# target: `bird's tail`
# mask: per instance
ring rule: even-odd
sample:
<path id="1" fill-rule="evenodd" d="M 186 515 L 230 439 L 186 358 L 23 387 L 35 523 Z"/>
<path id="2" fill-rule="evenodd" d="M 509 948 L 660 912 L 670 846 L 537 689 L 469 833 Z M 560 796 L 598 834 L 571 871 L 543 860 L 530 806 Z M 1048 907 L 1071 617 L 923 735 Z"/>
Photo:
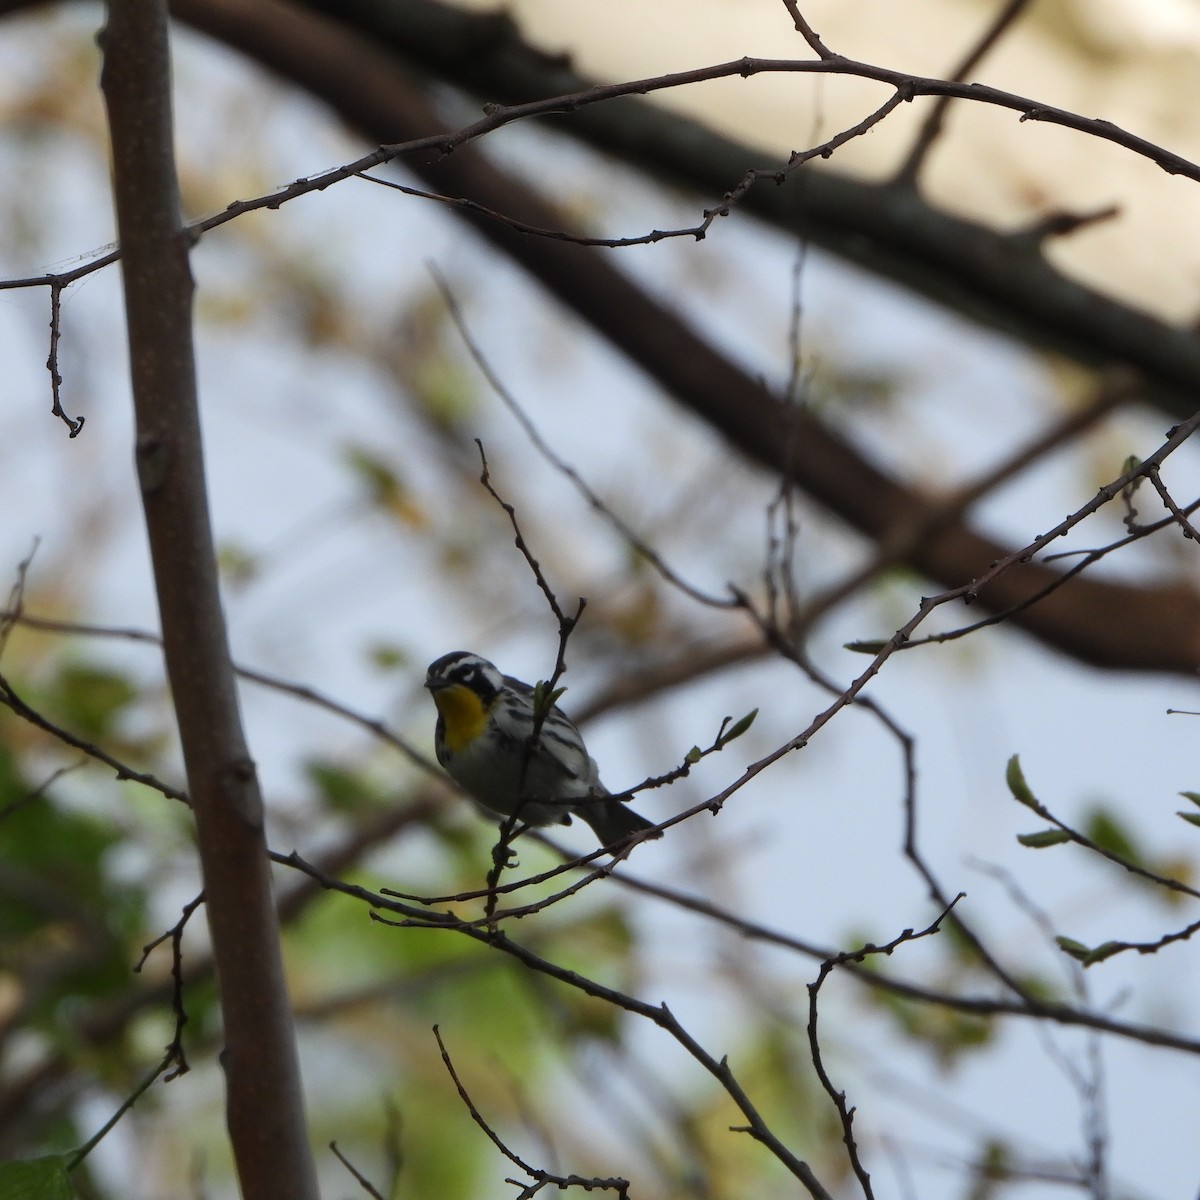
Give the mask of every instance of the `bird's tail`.
<path id="1" fill-rule="evenodd" d="M 654 832 L 646 835 L 647 839 L 662 837 L 662 831 L 655 829 L 653 824 L 623 803 L 606 795 L 590 796 L 574 807 L 573 811 L 589 825 L 603 844 L 608 847 L 627 841 L 636 834 L 650 829 Z"/>

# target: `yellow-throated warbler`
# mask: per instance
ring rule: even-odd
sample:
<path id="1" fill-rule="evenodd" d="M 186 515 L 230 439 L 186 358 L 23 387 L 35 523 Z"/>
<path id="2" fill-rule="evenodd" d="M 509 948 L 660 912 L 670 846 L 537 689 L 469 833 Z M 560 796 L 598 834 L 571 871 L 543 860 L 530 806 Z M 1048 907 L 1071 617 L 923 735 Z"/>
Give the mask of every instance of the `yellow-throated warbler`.
<path id="1" fill-rule="evenodd" d="M 425 685 L 430 691 L 438 711 L 434 750 L 440 764 L 481 808 L 500 819 L 514 815 L 527 825 L 569 824 L 573 813 L 588 823 L 605 846 L 618 844 L 653 825 L 613 797 L 600 781 L 597 766 L 587 751 L 579 731 L 560 709 L 552 706 L 541 725 L 536 746 L 530 747 L 535 724 L 534 689 L 524 682 L 502 674 L 491 662 L 471 652 L 455 651 L 436 660 L 428 669 Z"/>

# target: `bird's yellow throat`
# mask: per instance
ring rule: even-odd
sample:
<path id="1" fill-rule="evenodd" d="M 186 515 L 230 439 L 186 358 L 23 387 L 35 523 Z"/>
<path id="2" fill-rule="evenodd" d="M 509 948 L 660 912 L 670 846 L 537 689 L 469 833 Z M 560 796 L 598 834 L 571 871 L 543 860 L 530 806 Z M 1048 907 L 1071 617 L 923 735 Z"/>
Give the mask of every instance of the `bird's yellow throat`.
<path id="1" fill-rule="evenodd" d="M 475 691 L 462 685 L 454 685 L 434 691 L 433 699 L 445 726 L 445 744 L 450 753 L 458 753 L 471 743 L 482 731 L 487 721 L 488 711 Z"/>

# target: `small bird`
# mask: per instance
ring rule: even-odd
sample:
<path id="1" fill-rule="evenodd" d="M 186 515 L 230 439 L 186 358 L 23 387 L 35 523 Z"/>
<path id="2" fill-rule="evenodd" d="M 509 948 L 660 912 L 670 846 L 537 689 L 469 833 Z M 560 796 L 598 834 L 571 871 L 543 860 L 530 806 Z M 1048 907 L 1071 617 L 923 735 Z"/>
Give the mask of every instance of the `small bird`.
<path id="1" fill-rule="evenodd" d="M 648 837 L 662 836 L 649 822 L 612 796 L 600 781 L 596 762 L 589 756 L 579 730 L 558 707 L 551 707 L 541 724 L 536 747 L 530 747 L 535 724 L 535 691 L 530 685 L 501 673 L 491 662 L 474 653 L 455 650 L 429 665 L 425 685 L 439 710 L 435 734 L 435 756 L 448 773 L 487 814 L 504 820 L 514 814 L 526 825 L 570 824 L 572 813 L 583 819 L 607 848 L 646 830 L 654 830 Z"/>

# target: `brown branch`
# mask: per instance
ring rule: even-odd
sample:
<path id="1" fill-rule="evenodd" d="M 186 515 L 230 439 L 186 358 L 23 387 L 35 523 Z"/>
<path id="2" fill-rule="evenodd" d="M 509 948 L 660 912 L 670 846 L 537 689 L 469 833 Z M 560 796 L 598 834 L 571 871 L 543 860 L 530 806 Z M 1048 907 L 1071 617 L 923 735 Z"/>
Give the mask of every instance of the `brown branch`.
<path id="1" fill-rule="evenodd" d="M 534 1182 L 521 1195 L 531 1196 L 547 1183 L 562 1191 L 577 1187 L 589 1192 L 611 1190 L 624 1200 L 628 1197 L 629 1182 L 616 1176 L 608 1178 L 558 1175 L 528 1164 L 509 1148 L 481 1114 L 461 1080 L 447 1050 L 439 1028 L 436 1024 L 433 1029 L 444 1065 L 472 1119 L 498 1150 Z"/>
<path id="2" fill-rule="evenodd" d="M 849 960 L 840 966 L 864 986 L 914 1001 L 980 1017 L 1012 1016 L 1092 1030 L 1143 1044 L 1200 1055 L 1200 1040 L 1156 1026 L 1123 1022 L 1108 1014 L 1031 996 L 1029 1000 L 988 996 L 961 996 L 888 975 Z M 739 917 L 708 900 L 622 871 L 611 876 L 617 885 L 660 900 L 679 909 L 700 915 L 755 941 L 760 941 L 821 961 L 837 956 L 837 952 L 757 922 Z"/>
<path id="3" fill-rule="evenodd" d="M 167 7 L 165 0 L 110 0 L 103 42 L 101 86 L 108 116 L 136 423 L 136 462 L 158 598 L 167 675 L 171 684 L 196 828 L 224 1024 L 227 1119 L 242 1195 L 251 1200 L 287 1195 L 295 1200 L 316 1200 L 318 1192 L 304 1114 L 304 1105 L 264 837 L 262 798 L 241 727 L 219 591 L 202 454 L 193 353 L 189 240 L 181 220 L 174 156 Z"/>
<path id="4" fill-rule="evenodd" d="M 779 469 L 781 443 L 802 448 L 792 467 L 797 484 L 867 535 L 880 540 L 922 518 L 922 498 L 889 478 L 810 418 L 784 417 L 772 398 L 677 319 L 579 247 L 545 247 L 485 222 L 482 230 L 599 329 L 615 337 L 625 352 L 750 455 Z M 976 226 L 908 205 L 902 214 L 877 190 L 829 191 L 814 178 L 806 179 L 805 198 L 820 192 L 830 220 L 873 223 L 870 251 L 879 263 L 879 239 L 922 240 L 926 269 L 951 265 L 962 287 L 971 272 L 1000 261 L 1009 273 L 1003 278 L 970 278 L 969 303 L 974 309 L 1009 288 L 1013 304 L 1034 320 L 1089 343 L 1093 353 L 1128 359 L 1180 395 L 1195 393 L 1200 375 L 1200 340 L 1119 305 L 1112 305 L 1056 275 L 1038 255 L 1012 273 L 1021 256 L 1002 252 L 1009 242 Z M 1051 597 L 1053 573 L 1032 566 L 993 588 L 982 600 L 995 611 L 1015 611 L 1024 627 L 1054 646 L 1096 665 L 1191 672 L 1200 655 L 1200 597 L 1183 583 L 1141 587 L 1078 579 Z M 180 0 L 177 10 L 195 23 L 250 51 L 330 99 L 348 119 L 393 138 L 400 132 L 425 133 L 423 145 L 444 145 L 428 106 L 375 48 L 356 41 L 343 27 L 312 19 L 268 0 L 249 5 L 233 0 Z M 460 151 L 449 159 L 417 167 L 440 183 L 438 191 L 478 196 L 492 208 L 553 224 L 557 217 L 474 156 Z M 1006 552 L 961 522 L 953 521 L 915 550 L 910 560 L 916 568 L 945 584 L 957 583 Z M 1020 607 L 1024 598 L 1043 593 L 1048 598 L 1026 611 Z M 1044 303 L 1054 312 L 1039 315 L 1033 310 Z"/>
<path id="5" fill-rule="evenodd" d="M 913 186 L 923 164 L 943 129 L 947 110 L 953 99 L 949 96 L 942 96 L 936 100 L 920 130 L 907 158 L 895 175 L 895 182 L 902 186 Z M 950 79 L 960 82 L 976 67 L 1028 6 L 1029 0 L 1008 0 L 988 28 L 950 75 Z"/>
<path id="6" fill-rule="evenodd" d="M 166 1076 L 168 1082 L 190 1070 L 183 1044 L 183 1030 L 188 1020 L 183 998 L 184 985 L 182 941 L 184 930 L 192 914 L 204 901 L 204 893 L 201 892 L 183 907 L 180 918 L 172 928 L 153 939 L 143 947 L 142 957 L 134 968 L 135 973 L 140 973 L 153 950 L 164 941 L 170 940 L 172 955 L 171 977 L 172 983 L 171 1005 L 175 1021 L 172 1039 L 166 1048 L 166 1056 L 174 1065 L 170 1074 Z"/>
<path id="7" fill-rule="evenodd" d="M 778 401 L 678 317 L 615 270 L 602 252 L 525 236 L 487 220 L 463 214 L 491 242 L 521 265 L 743 453 L 774 470 L 790 470 L 798 486 L 861 532 L 880 542 L 924 519 L 928 506 L 923 496 L 892 479 L 810 416 Z M 379 139 L 423 136 L 435 143 L 440 125 L 430 105 L 390 58 L 340 25 L 269 0 L 179 0 L 175 10 L 190 22 L 247 51 L 330 101 L 343 117 Z M 1018 615 L 1014 622 L 1058 649 L 1094 665 L 1191 673 L 1200 657 L 1200 595 L 1185 582 L 1138 585 L 1078 578 Z M 1078 313 L 1090 337 L 1104 338 L 1111 358 L 1158 355 L 1157 370 L 1188 377 L 1189 396 L 1200 390 L 1200 342 L 1119 305 L 1112 309 L 1112 327 L 1098 298 L 1054 274 L 1042 263 L 1019 279 L 1020 304 L 1050 302 L 1057 312 L 1072 311 L 1065 292 L 1079 295 Z M 533 225 L 561 225 L 561 215 L 465 146 L 451 155 L 407 164 L 439 193 L 464 195 Z M 947 586 L 958 586 L 1010 552 L 961 521 L 950 519 L 913 549 L 910 565 Z M 984 258 L 1012 262 L 1011 248 L 1004 238 L 990 248 L 978 227 L 940 223 L 942 240 L 926 249 L 930 262 Z M 1060 578 L 1051 568 L 1029 564 L 993 582 L 978 598 L 991 611 L 1010 609 Z M 914 215 L 907 209 L 903 226 L 910 229 Z"/>
<path id="8" fill-rule="evenodd" d="M 0 703 L 22 719 L 66 745 L 111 768 L 119 781 L 131 780 L 159 792 L 167 797 L 190 805 L 188 794 L 165 783 L 152 774 L 140 771 L 119 760 L 100 747 L 74 734 L 70 731 L 56 724 L 26 703 L 16 692 L 7 678 L 0 674 Z"/>
<path id="9" fill-rule="evenodd" d="M 554 451 L 516 397 L 506 385 L 470 331 L 456 297 L 439 273 L 435 272 L 434 277 L 450 316 L 472 359 L 496 395 L 517 421 L 535 449 L 554 469 L 564 476 L 597 513 L 668 582 L 679 591 L 704 605 L 721 608 L 733 607 L 728 600 L 709 595 L 690 583 L 673 569 L 632 527 L 610 508 L 573 465 Z M 563 617 L 540 577 L 539 585 L 550 601 L 561 628 Z M 522 539 L 517 544 L 525 555 Z M 513 514 L 505 507 L 511 521 Z M 505 502 L 495 497 L 503 507 Z"/>
<path id="10" fill-rule="evenodd" d="M 754 188 L 742 199 L 742 207 L 776 226 L 1002 332 L 1096 365 L 1124 360 L 1146 376 L 1151 400 L 1176 417 L 1187 416 L 1200 389 L 1200 338 L 1073 281 L 1054 269 L 1030 242 L 932 208 L 904 188 L 879 186 L 824 169 L 804 173 L 802 186 Z M 486 101 L 521 101 L 587 92 L 594 82 L 578 73 L 563 53 L 548 53 L 522 40 L 517 24 L 504 12 L 475 12 L 433 0 L 299 0 L 303 7 L 334 19 L 329 36 L 345 36 L 349 27 L 368 40 L 375 55 L 385 50 L 402 70 L 412 63 Z M 635 97 L 578 109 L 554 128 L 622 159 L 671 185 L 718 197 L 764 158 L 762 149 L 717 135 L 696 121 Z M 222 22 L 209 30 L 262 55 L 261 43 L 293 35 L 256 32 L 235 10 L 236 0 L 222 0 Z M 286 52 L 274 65 L 304 83 L 309 72 L 288 64 Z M 203 26 L 200 10 L 217 0 L 187 0 L 189 17 Z M 291 19 L 281 7 L 278 19 L 256 4 L 263 26 Z M 494 197 L 454 190 L 491 205 Z M 340 109 L 337 84 L 326 97 Z M 967 85 L 960 85 L 964 96 L 976 95 Z"/>
<path id="11" fill-rule="evenodd" d="M 771 1129 L 737 1079 L 726 1058 L 716 1059 L 689 1033 L 665 1004 L 651 1004 L 551 961 L 508 937 L 504 931 L 463 921 L 453 915 L 427 911 L 380 895 L 358 885 L 348 884 L 316 870 L 295 853 L 287 858 L 290 865 L 318 880 L 321 886 L 363 901 L 371 906 L 371 919 L 390 926 L 433 929 L 458 933 L 510 956 L 528 968 L 654 1023 L 670 1036 L 718 1082 L 749 1121 L 743 1130 L 767 1148 L 816 1200 L 833 1200 L 807 1163 L 797 1157 Z M 381 915 L 386 912 L 396 914 L 395 919 Z"/>
<path id="12" fill-rule="evenodd" d="M 435 763 L 379 718 L 369 716 L 307 685 L 286 679 L 260 670 L 234 663 L 234 672 L 240 678 L 321 708 L 361 728 L 399 751 L 424 771 L 440 778 L 442 771 Z M 26 613 L 22 607 L 13 605 L 11 598 L 8 607 L 0 611 L 0 640 L 7 625 L 16 624 L 34 631 L 66 635 L 130 641 L 161 647 L 162 637 L 150 631 L 131 627 L 110 626 L 37 616 Z"/>
<path id="13" fill-rule="evenodd" d="M 382 1193 L 356 1168 L 339 1148 L 335 1140 L 328 1145 L 331 1151 L 355 1179 L 367 1194 L 375 1200 L 386 1200 Z"/>
<path id="14" fill-rule="evenodd" d="M 822 59 L 828 59 L 834 57 L 833 52 L 829 50 L 801 12 L 798 6 L 797 0 L 782 0 L 793 20 L 795 29 L 800 33 L 813 51 Z"/>
<path id="15" fill-rule="evenodd" d="M 61 280 L 55 280 L 49 284 L 51 310 L 49 351 L 46 366 L 50 375 L 52 399 L 52 414 L 58 417 L 68 426 L 69 438 L 74 438 L 81 432 L 85 422 L 85 417 L 72 418 L 67 415 L 61 404 L 61 387 L 63 380 L 58 368 L 58 350 L 61 333 L 61 295 L 65 285 Z"/>
<path id="16" fill-rule="evenodd" d="M 1200 534 L 1188 518 L 1187 514 L 1182 510 L 1162 481 L 1159 471 L 1155 468 L 1149 471 L 1147 475 L 1163 503 L 1183 533 L 1184 537 L 1200 544 Z"/>
<path id="17" fill-rule="evenodd" d="M 900 946 L 908 942 L 924 938 L 939 932 L 941 923 L 951 911 L 948 907 L 933 922 L 920 932 L 907 929 L 887 944 L 880 946 L 868 944 L 854 951 L 843 952 L 829 957 L 821 965 L 816 980 L 808 985 L 809 1009 L 807 1028 L 811 1058 L 821 1084 L 835 1106 L 843 1131 L 843 1139 L 854 1172 L 858 1180 L 865 1200 L 875 1200 L 869 1174 L 862 1163 L 853 1129 L 854 1108 L 846 1103 L 846 1093 L 837 1089 L 828 1073 L 823 1060 L 818 1033 L 818 995 L 825 981 L 836 967 L 851 962 L 861 964 L 869 957 L 878 955 L 889 956 Z M 951 908 L 964 897 L 961 892 L 951 903 Z"/>
<path id="18" fill-rule="evenodd" d="M 1151 399 L 1175 416 L 1186 415 L 1200 384 L 1200 338 L 1065 278 L 1040 255 L 1031 239 L 997 232 L 915 201 L 909 189 L 873 186 L 825 170 L 805 175 L 803 188 L 754 188 L 743 199 L 749 210 L 865 267 L 997 328 L 1092 364 L 1123 360 L 1145 374 Z M 596 90 L 559 55 L 547 55 L 523 43 L 508 16 L 466 11 L 427 0 L 306 0 L 306 6 L 356 24 L 370 39 L 362 64 L 383 45 L 404 63 L 415 57 L 423 67 L 489 99 L 570 96 L 574 105 Z M 567 131 L 673 182 L 720 195 L 733 179 L 748 176 L 762 153 L 716 135 L 692 121 L 628 97 L 575 110 Z M 176 10 L 185 19 L 289 74 L 341 107 L 344 91 L 353 91 L 350 108 L 376 108 L 381 97 L 380 81 L 366 69 L 372 87 L 359 88 L 357 73 L 313 58 L 311 30 L 293 9 L 275 0 L 177 0 Z M 333 173 L 300 182 L 285 191 L 238 204 L 194 226 L 197 231 L 212 228 L 254 208 L 271 207 L 382 162 L 397 150 L 394 145 Z M 0 286 L 27 287 L 69 282 L 115 260 L 113 252 L 71 271 L 8 282 Z M 345 25 L 326 24 L 314 44 L 347 37 Z M 958 84 L 943 93 L 989 101 L 989 93 Z M 0 0 L 0 11 L 19 11 L 35 0 Z M 1114 127 L 1097 120 L 1088 131 L 1107 137 Z M 409 145 L 441 148 L 444 134 Z M 1049 110 L 1035 104 L 1030 117 L 1044 117 Z M 893 82 L 902 89 L 909 77 L 895 74 Z M 382 122 L 394 137 L 398 121 Z M 775 179 L 777 171 L 756 172 Z"/>

